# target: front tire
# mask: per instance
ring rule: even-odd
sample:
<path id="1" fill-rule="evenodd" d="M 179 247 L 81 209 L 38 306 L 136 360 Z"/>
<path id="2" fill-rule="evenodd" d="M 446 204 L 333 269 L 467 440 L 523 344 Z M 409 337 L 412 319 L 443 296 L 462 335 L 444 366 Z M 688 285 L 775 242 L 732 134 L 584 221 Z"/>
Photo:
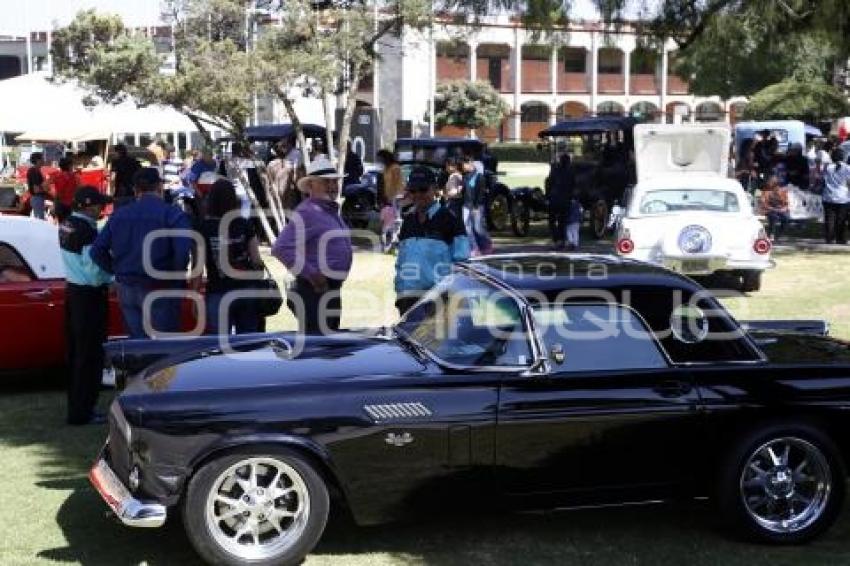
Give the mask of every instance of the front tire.
<path id="1" fill-rule="evenodd" d="M 805 423 L 776 423 L 763 426 L 746 436 L 729 455 L 719 475 L 718 497 L 722 512 L 739 534 L 756 541 L 780 544 L 796 544 L 808 542 L 825 532 L 834 522 L 842 507 L 845 493 L 846 472 L 839 452 L 827 435 L 817 428 Z"/>
<path id="2" fill-rule="evenodd" d="M 299 564 L 314 547 L 323 533 L 329 513 L 329 495 L 324 480 L 311 463 L 297 452 L 282 448 L 258 449 L 219 457 L 203 466 L 194 476 L 189 485 L 184 503 L 183 520 L 189 539 L 200 556 L 210 564 L 266 566 Z"/>

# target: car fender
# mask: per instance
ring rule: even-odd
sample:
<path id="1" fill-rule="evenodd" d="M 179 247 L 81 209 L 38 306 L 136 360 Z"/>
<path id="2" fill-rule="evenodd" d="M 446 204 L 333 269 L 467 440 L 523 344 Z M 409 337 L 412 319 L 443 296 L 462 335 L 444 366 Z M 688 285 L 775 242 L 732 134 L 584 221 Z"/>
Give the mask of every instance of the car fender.
<path id="1" fill-rule="evenodd" d="M 339 479 L 339 475 L 330 454 L 325 447 L 311 439 L 303 436 L 291 434 L 244 434 L 226 435 L 197 454 L 190 462 L 188 466 L 190 471 L 189 479 L 202 467 L 209 462 L 222 456 L 251 447 L 269 446 L 280 448 L 290 448 L 308 457 L 317 467 L 319 471 L 329 483 L 329 488 L 338 490 L 344 499 L 348 499 L 345 487 Z"/>

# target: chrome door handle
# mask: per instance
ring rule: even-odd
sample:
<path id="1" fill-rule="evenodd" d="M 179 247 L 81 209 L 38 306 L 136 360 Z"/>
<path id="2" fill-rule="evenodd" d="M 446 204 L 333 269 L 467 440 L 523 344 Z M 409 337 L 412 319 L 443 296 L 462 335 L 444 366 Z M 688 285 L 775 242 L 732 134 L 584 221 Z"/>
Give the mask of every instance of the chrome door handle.
<path id="1" fill-rule="evenodd" d="M 30 299 L 43 299 L 52 295 L 50 289 L 43 289 L 43 290 L 24 293 L 24 296 Z"/>

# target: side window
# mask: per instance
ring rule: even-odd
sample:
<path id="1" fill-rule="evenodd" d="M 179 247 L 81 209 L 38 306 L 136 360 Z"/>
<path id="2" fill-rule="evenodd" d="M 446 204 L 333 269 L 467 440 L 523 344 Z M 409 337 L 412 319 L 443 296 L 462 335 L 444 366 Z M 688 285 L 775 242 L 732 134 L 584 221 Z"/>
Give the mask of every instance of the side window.
<path id="1" fill-rule="evenodd" d="M 7 282 L 29 282 L 35 280 L 32 272 L 18 253 L 13 247 L 4 242 L 0 242 L 0 283 Z"/>
<path id="2" fill-rule="evenodd" d="M 536 323 L 545 347 L 550 352 L 563 351 L 562 363 L 552 362 L 555 373 L 570 372 L 664 368 L 668 365 L 652 334 L 644 324 L 630 309 L 614 304 L 564 304 L 538 306 L 534 312 Z"/>
<path id="3" fill-rule="evenodd" d="M 447 279 L 429 296 L 408 313 L 399 324 L 399 328 L 439 358 L 453 364 L 465 366 L 526 366 L 530 361 L 530 349 L 519 306 L 514 299 L 502 292 L 478 281 L 464 276 L 454 276 Z"/>

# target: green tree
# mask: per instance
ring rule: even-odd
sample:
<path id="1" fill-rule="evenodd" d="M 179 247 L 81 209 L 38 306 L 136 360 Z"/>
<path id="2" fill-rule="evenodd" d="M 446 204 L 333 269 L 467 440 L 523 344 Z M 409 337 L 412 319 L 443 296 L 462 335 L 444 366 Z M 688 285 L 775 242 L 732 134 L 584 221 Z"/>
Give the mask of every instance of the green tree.
<path id="1" fill-rule="evenodd" d="M 244 148 L 248 147 L 243 132 L 253 109 L 252 98 L 261 85 L 256 72 L 257 51 L 252 50 L 250 27 L 246 26 L 245 5 L 242 0 L 168 0 L 165 5 L 165 18 L 173 25 L 175 68 L 173 73 L 160 72 L 163 61 L 148 38 L 125 27 L 119 17 L 90 10 L 81 12 L 70 24 L 54 33 L 52 50 L 55 80 L 74 81 L 89 89 L 93 99 L 115 104 L 129 97 L 142 105 L 159 104 L 172 107 L 191 119 L 208 144 L 212 145 L 211 129 L 221 129 Z M 259 217 L 268 238 L 273 239 L 284 221 L 279 201 L 265 182 L 267 200 L 275 223 L 271 224 L 263 213 Z M 260 203 L 242 169 L 235 168 L 254 206 L 259 209 Z"/>
<path id="2" fill-rule="evenodd" d="M 831 78 L 832 65 L 835 55 L 833 48 L 823 33 L 791 33 L 781 38 L 772 34 L 767 23 L 751 15 L 740 17 L 729 14 L 719 14 L 708 24 L 701 36 L 677 55 L 675 71 L 690 81 L 690 87 L 695 94 L 707 96 L 718 95 L 725 100 L 737 95 L 749 96 L 767 86 L 789 78 L 805 81 L 823 82 Z"/>
<path id="3" fill-rule="evenodd" d="M 454 126 L 462 128 L 473 129 L 498 126 L 509 113 L 510 108 L 498 92 L 490 83 L 482 81 L 470 81 L 458 80 L 438 84 L 435 99 L 435 110 L 434 114 L 436 127 Z"/>
<path id="4" fill-rule="evenodd" d="M 751 99 L 744 112 L 744 118 L 754 120 L 796 119 L 808 121 L 826 118 L 835 118 L 850 114 L 850 105 L 845 95 L 833 86 L 820 82 L 803 82 L 792 79 L 788 79 L 759 91 Z"/>

